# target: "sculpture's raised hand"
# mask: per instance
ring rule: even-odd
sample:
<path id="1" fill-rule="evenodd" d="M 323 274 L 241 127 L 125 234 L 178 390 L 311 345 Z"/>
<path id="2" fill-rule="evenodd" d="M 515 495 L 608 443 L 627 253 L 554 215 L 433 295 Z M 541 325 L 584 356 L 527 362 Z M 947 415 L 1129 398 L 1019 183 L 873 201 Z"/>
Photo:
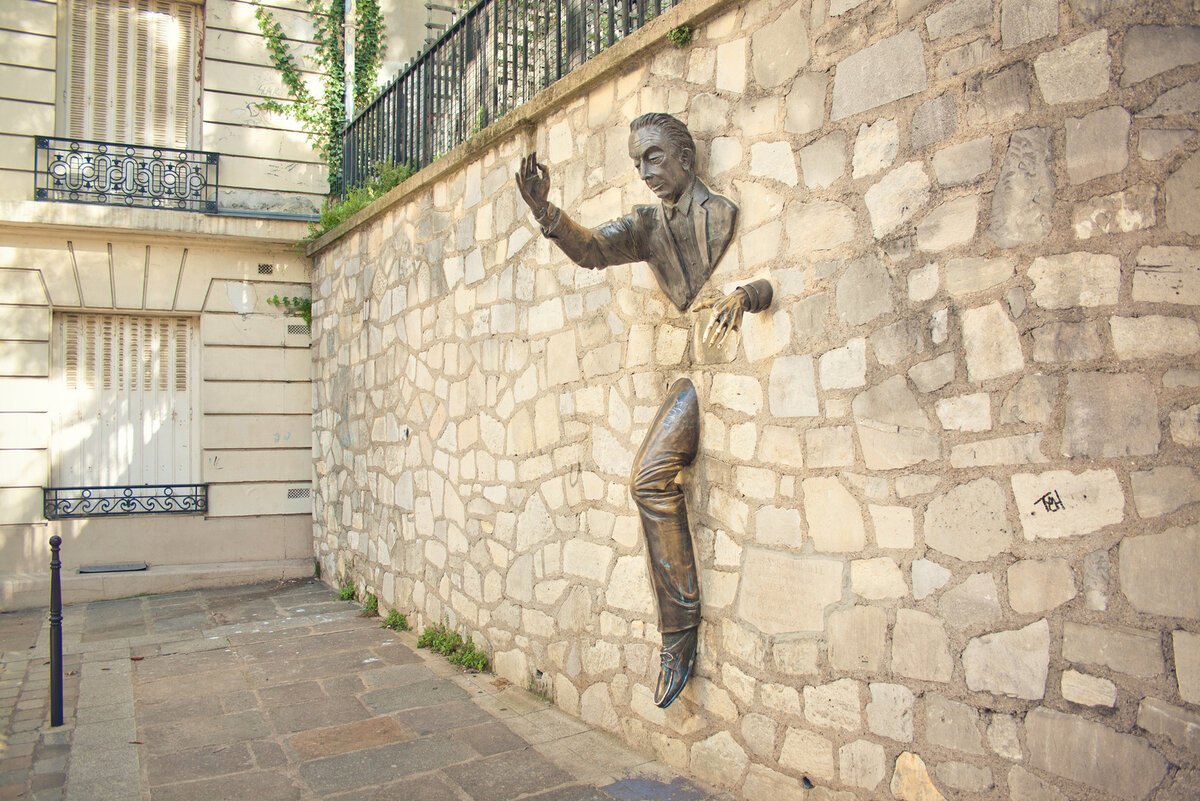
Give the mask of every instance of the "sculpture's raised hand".
<path id="1" fill-rule="evenodd" d="M 696 311 L 707 308 L 712 308 L 712 316 L 700 339 L 708 346 L 715 347 L 723 343 L 729 334 L 735 334 L 735 343 L 740 336 L 740 329 L 743 315 L 750 307 L 749 297 L 743 289 L 739 288 L 715 301 L 710 300 L 701 302 L 694 307 Z"/>
<path id="2" fill-rule="evenodd" d="M 536 218 L 541 219 L 548 211 L 549 174 L 546 166 L 537 162 L 536 157 L 536 151 L 523 157 L 519 171 L 515 175 L 519 191 Z"/>

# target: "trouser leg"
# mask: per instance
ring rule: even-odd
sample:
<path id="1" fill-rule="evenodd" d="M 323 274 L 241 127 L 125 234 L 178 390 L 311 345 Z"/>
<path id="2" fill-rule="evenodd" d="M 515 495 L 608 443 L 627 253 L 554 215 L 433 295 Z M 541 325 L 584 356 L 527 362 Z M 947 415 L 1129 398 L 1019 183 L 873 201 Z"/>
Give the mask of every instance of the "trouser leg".
<path id="1" fill-rule="evenodd" d="M 651 579 L 658 605 L 660 630 L 665 634 L 681 632 L 699 626 L 701 613 L 699 583 L 683 492 L 675 480 L 679 471 L 694 460 L 698 448 L 699 410 L 696 392 L 690 380 L 682 378 L 674 383 L 650 427 L 634 460 L 631 476 L 631 495 L 639 510 L 651 565 Z"/>

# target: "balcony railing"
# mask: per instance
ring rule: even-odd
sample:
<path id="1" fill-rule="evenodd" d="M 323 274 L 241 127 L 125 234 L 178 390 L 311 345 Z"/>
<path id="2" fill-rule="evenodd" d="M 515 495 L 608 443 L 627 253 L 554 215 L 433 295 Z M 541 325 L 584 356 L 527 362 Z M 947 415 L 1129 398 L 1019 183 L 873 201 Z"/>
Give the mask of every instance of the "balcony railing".
<path id="1" fill-rule="evenodd" d="M 208 507 L 207 484 L 183 485 L 148 485 L 93 487 L 43 487 L 44 517 L 50 519 L 126 515 L 167 514 L 206 514 Z"/>
<path id="2" fill-rule="evenodd" d="M 681 0 L 480 0 L 459 18 L 347 125 L 343 139 L 343 172 L 338 194 L 368 179 L 372 167 L 382 162 L 407 163 L 419 170 L 517 106 Z"/>
<path id="3" fill-rule="evenodd" d="M 35 200 L 216 213 L 218 192 L 218 154 L 209 152 L 39 136 L 35 140 Z"/>

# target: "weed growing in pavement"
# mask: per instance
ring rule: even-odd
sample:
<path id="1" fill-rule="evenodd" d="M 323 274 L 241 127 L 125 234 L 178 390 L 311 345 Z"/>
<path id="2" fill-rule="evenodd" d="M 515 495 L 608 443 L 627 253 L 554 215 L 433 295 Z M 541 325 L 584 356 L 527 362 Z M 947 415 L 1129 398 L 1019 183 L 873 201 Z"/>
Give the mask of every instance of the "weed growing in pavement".
<path id="1" fill-rule="evenodd" d="M 342 583 L 338 592 L 338 598 L 342 601 L 351 601 L 354 599 L 356 591 L 353 582 Z"/>
<path id="2" fill-rule="evenodd" d="M 373 593 L 369 593 L 363 607 L 363 612 L 365 616 L 376 616 L 378 613 L 378 599 Z"/>
<path id="3" fill-rule="evenodd" d="M 388 614 L 383 621 L 382 626 L 389 629 L 400 631 L 408 631 L 410 626 L 405 616 L 397 611 L 393 609 Z"/>
<path id="4" fill-rule="evenodd" d="M 464 642 L 461 636 L 443 624 L 437 624 L 427 627 L 418 639 L 418 647 L 431 649 L 446 656 L 451 663 L 476 671 L 484 671 L 489 667 L 488 655 L 476 647 L 469 636 Z"/>

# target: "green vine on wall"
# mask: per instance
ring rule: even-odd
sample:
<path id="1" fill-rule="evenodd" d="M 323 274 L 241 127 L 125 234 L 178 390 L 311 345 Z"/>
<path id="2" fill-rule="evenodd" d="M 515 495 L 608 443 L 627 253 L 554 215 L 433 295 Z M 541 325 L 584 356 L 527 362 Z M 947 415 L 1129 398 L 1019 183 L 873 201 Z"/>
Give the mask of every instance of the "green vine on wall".
<path id="1" fill-rule="evenodd" d="M 283 297 L 276 295 L 268 298 L 266 302 L 284 311 L 285 315 L 300 317 L 311 327 L 312 314 L 311 309 L 312 303 L 309 297 Z"/>
<path id="2" fill-rule="evenodd" d="M 316 97 L 310 92 L 295 56 L 287 43 L 284 30 L 272 12 L 260 3 L 256 3 L 255 15 L 271 61 L 279 72 L 292 103 L 269 98 L 255 104 L 258 108 L 282 114 L 298 121 L 328 167 L 328 178 L 331 189 L 340 182 L 343 157 L 341 134 L 347 122 L 345 103 L 347 74 L 344 22 L 346 0 L 331 0 L 328 6 L 321 0 L 308 0 L 309 15 L 314 21 L 316 54 L 311 64 L 322 76 L 321 95 Z M 385 27 L 378 0 L 359 0 L 355 3 L 354 34 L 354 69 L 351 78 L 355 110 L 365 105 L 372 95 L 376 78 L 386 50 Z"/>

